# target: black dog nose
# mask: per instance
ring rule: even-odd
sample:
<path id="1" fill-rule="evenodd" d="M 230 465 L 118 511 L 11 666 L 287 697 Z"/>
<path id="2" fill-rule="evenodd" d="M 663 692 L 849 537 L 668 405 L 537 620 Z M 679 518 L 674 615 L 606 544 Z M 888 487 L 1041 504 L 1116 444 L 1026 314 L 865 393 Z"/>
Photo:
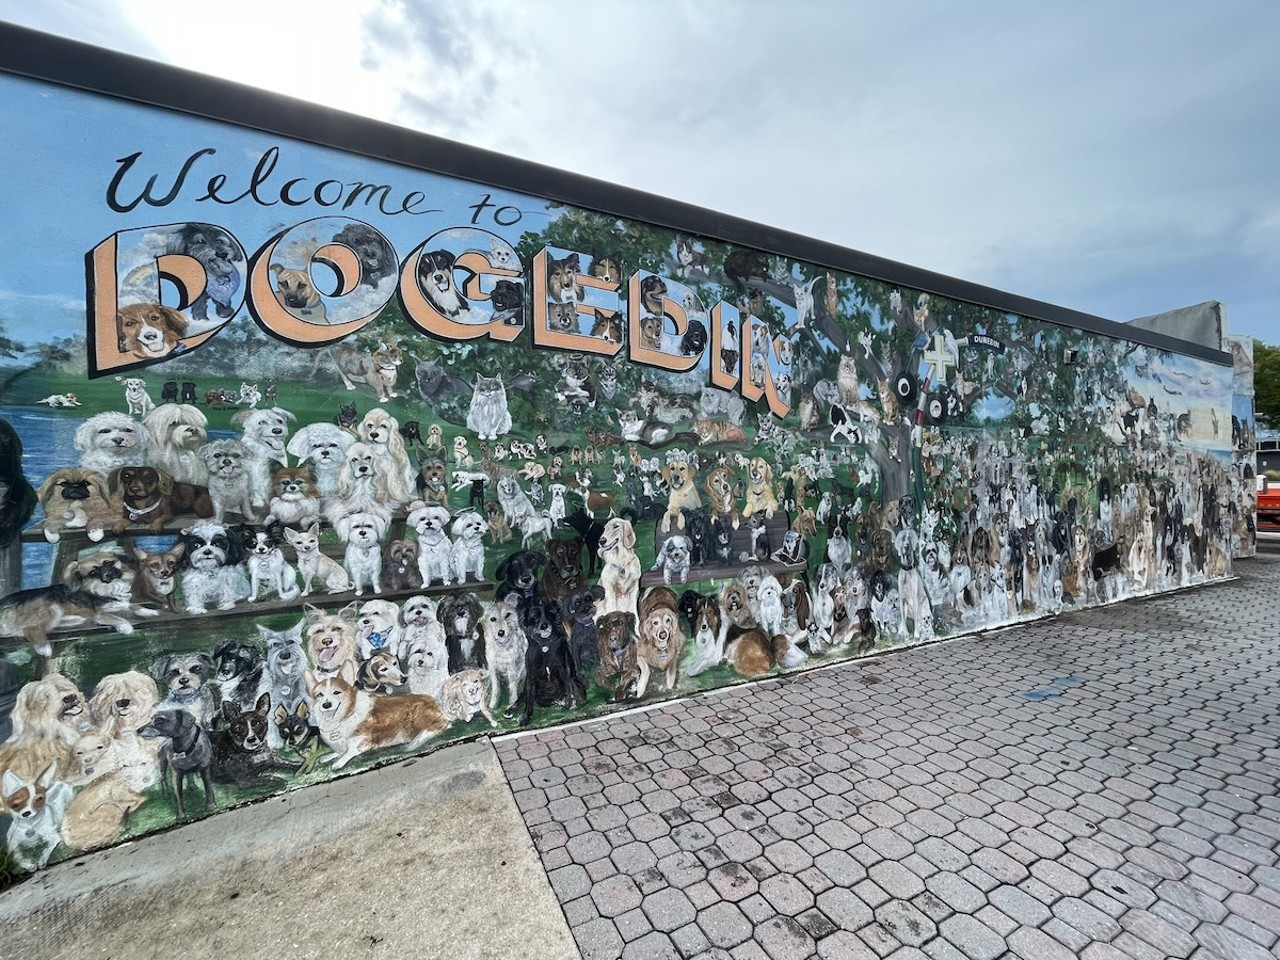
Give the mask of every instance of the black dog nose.
<path id="1" fill-rule="evenodd" d="M 62 703 L 67 706 L 75 705 L 79 699 L 78 695 L 74 694 L 67 694 L 62 699 Z"/>
<path id="2" fill-rule="evenodd" d="M 116 707 L 120 709 L 126 709 L 130 705 L 131 701 L 130 699 L 120 699 L 115 702 Z"/>

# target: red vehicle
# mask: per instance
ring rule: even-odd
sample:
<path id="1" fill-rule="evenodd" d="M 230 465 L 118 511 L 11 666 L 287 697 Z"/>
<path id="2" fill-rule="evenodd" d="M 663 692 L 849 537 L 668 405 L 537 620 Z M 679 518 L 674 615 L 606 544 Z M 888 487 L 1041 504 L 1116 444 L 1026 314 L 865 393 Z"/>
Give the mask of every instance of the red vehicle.
<path id="1" fill-rule="evenodd" d="M 1257 478 L 1257 517 L 1259 522 L 1280 523 L 1280 480 L 1270 480 L 1260 474 Z"/>

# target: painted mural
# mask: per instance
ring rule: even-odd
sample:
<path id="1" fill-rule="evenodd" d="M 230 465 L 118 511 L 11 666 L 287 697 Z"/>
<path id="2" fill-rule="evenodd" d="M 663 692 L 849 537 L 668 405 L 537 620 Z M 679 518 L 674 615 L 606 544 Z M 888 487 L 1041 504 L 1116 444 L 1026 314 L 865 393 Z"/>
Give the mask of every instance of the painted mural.
<path id="1" fill-rule="evenodd" d="M 0 180 L 0 209 L 23 233 L 0 264 L 2 540 L 10 558 L 0 613 L 0 794 L 10 864 L 21 870 L 458 739 L 574 719 L 619 707 L 1229 576 L 1232 549 L 1231 368 L 717 241 L 239 128 L 0 74 L 0 122 L 25 146 L 20 169 Z"/>

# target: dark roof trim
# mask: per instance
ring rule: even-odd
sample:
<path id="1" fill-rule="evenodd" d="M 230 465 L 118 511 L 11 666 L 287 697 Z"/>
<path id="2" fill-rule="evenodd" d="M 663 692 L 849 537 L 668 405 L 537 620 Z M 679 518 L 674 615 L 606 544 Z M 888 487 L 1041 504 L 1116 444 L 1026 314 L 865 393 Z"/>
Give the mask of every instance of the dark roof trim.
<path id="1" fill-rule="evenodd" d="M 1233 363 L 1230 353 L 933 272 L 676 201 L 238 84 L 10 24 L 0 22 L 0 70 L 318 144 L 357 154 L 753 248 L 925 292 L 1179 353 L 1224 365 Z"/>

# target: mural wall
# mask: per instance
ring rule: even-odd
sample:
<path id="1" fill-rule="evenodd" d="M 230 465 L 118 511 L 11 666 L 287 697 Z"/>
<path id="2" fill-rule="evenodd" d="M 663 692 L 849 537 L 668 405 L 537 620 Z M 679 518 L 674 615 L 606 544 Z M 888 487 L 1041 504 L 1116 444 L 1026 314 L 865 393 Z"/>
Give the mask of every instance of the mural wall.
<path id="1" fill-rule="evenodd" d="M 1255 556 L 1257 543 L 1257 441 L 1254 405 L 1254 377 L 1253 338 L 1230 336 L 1225 339 L 1233 359 L 1232 427 L 1233 464 L 1236 487 L 1232 499 L 1236 509 L 1233 525 L 1233 556 L 1237 559 Z"/>
<path id="2" fill-rule="evenodd" d="M 0 122 L 24 148 L 20 169 L 0 180 L 5 223 L 22 225 L 0 264 L 4 517 L 8 585 L 0 605 L 0 793 L 11 863 L 23 871 L 190 818 L 490 731 L 555 723 L 645 701 L 1229 576 L 1232 549 L 1232 367 L 680 232 L 244 129 L 0 73 Z"/>

